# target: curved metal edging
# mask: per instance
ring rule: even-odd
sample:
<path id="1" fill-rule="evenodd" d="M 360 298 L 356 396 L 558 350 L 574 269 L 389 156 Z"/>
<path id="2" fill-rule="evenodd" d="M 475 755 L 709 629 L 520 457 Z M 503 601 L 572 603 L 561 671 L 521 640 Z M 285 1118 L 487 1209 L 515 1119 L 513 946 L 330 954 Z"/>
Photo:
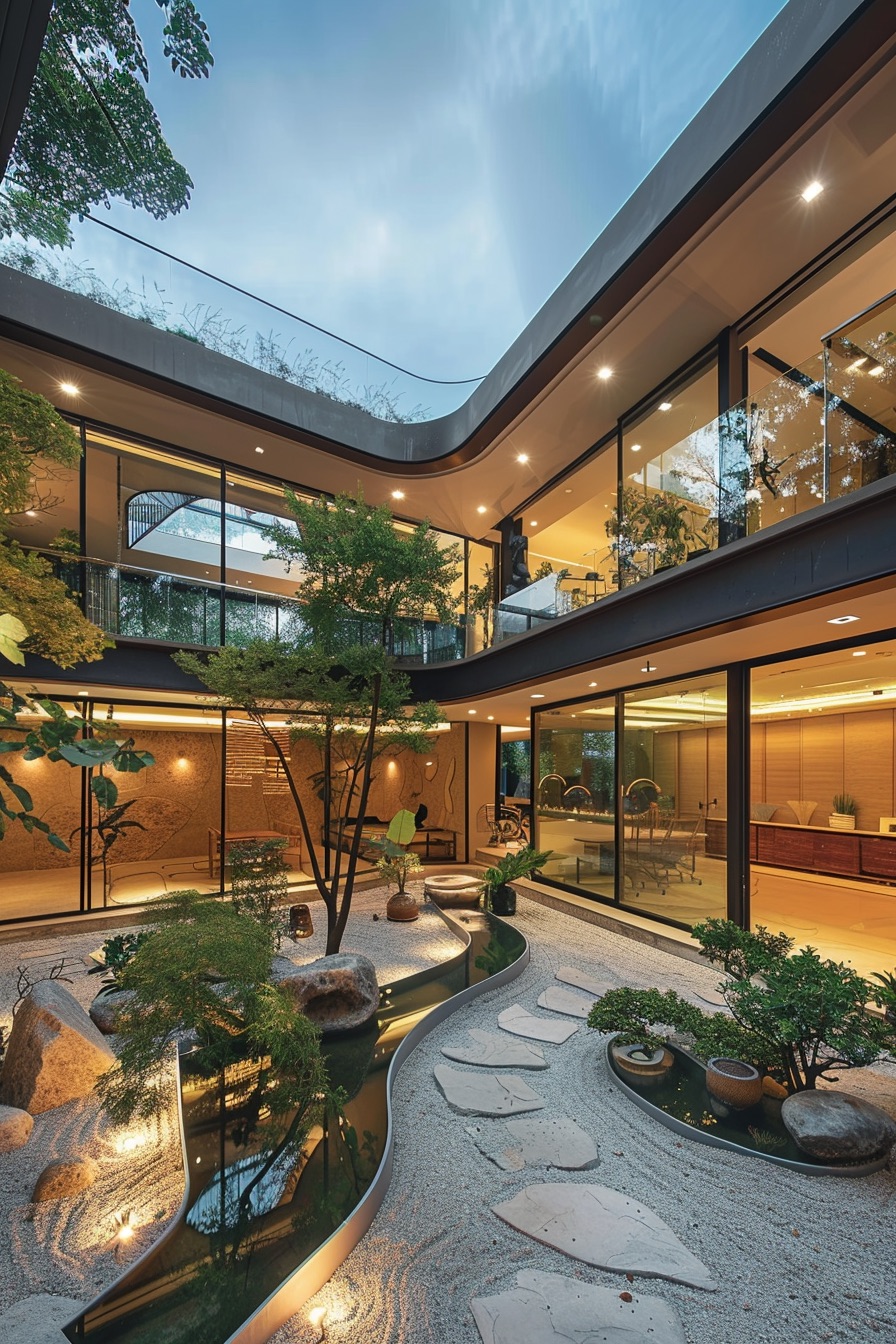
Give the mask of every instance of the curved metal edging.
<path id="1" fill-rule="evenodd" d="M 700 1143 L 747 1155 L 812 1176 L 831 1176 L 858 1177 L 868 1175 L 880 1170 L 886 1165 L 887 1155 L 866 1163 L 849 1166 L 839 1166 L 816 1163 L 808 1163 L 763 1152 L 720 1137 L 694 1127 L 664 1111 L 628 1085 L 613 1068 L 609 1058 L 609 1049 L 611 1042 L 607 1041 L 604 1056 L 606 1068 L 614 1084 L 643 1111 L 675 1133 Z"/>
<path id="2" fill-rule="evenodd" d="M 363 1197 L 352 1213 L 311 1256 L 306 1259 L 227 1340 L 224 1344 L 266 1344 L 275 1331 L 300 1310 L 306 1301 L 325 1284 L 365 1235 L 383 1202 L 391 1180 L 393 1157 L 392 1089 L 401 1067 L 416 1047 L 433 1029 L 457 1010 L 481 995 L 516 978 L 528 965 L 530 954 L 528 940 L 521 934 L 524 945 L 519 957 L 510 966 L 433 1007 L 399 1044 L 391 1060 L 386 1079 L 386 1141 L 380 1165 Z M 455 921 L 448 912 L 439 909 L 440 915 L 469 946 L 471 940 L 463 925 Z M 441 963 L 438 969 L 442 971 L 447 963 Z"/>

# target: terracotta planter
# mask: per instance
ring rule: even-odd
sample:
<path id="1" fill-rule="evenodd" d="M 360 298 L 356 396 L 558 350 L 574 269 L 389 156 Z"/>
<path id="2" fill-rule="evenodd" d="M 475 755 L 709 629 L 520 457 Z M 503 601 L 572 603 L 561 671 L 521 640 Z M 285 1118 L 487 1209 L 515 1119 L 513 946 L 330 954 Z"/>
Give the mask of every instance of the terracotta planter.
<path id="1" fill-rule="evenodd" d="M 763 1094 L 763 1079 L 759 1072 L 752 1066 L 742 1061 L 723 1057 L 715 1057 L 708 1061 L 706 1071 L 706 1085 L 710 1095 L 733 1109 L 746 1109 L 760 1102 Z"/>
<path id="2" fill-rule="evenodd" d="M 674 1062 L 674 1057 L 668 1049 L 661 1047 L 652 1051 L 639 1044 L 624 1046 L 611 1045 L 610 1049 L 613 1060 L 619 1071 L 627 1078 L 638 1081 L 657 1080 L 666 1075 Z"/>
<path id="3" fill-rule="evenodd" d="M 393 895 L 387 902 L 386 913 L 388 919 L 397 922 L 407 922 L 415 920 L 419 917 L 419 908 L 415 897 L 407 892 L 400 892 Z"/>

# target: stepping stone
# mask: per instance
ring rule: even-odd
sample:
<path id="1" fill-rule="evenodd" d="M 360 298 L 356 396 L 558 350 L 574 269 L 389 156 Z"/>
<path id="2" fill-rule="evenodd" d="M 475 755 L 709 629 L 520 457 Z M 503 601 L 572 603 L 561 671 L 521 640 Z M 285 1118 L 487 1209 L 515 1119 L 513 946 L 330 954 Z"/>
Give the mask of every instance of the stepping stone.
<path id="1" fill-rule="evenodd" d="M 579 1026 L 535 1016 L 517 1004 L 510 1007 L 499 1014 L 498 1023 L 503 1030 L 517 1036 L 558 1044 L 562 1044 L 579 1030 Z"/>
<path id="2" fill-rule="evenodd" d="M 566 966 L 559 969 L 554 977 L 562 983 L 581 989 L 599 998 L 610 989 L 618 987 L 617 983 L 608 979 L 601 980 L 587 973 L 572 967 Z"/>
<path id="3" fill-rule="evenodd" d="M 718 1287 L 706 1266 L 695 1257 L 656 1214 L 636 1200 L 604 1186 L 578 1183 L 547 1183 L 528 1186 L 511 1199 L 492 1207 L 500 1218 L 523 1233 L 574 1258 L 603 1269 L 649 1277 L 658 1277 L 713 1291 Z"/>
<path id="4" fill-rule="evenodd" d="M 546 1115 L 506 1121 L 481 1121 L 465 1129 L 481 1152 L 503 1170 L 517 1171 L 527 1167 L 553 1167 L 566 1170 L 579 1170 L 596 1166 L 598 1162 L 597 1147 L 591 1137 L 566 1115 Z"/>
<path id="5" fill-rule="evenodd" d="M 434 1068 L 435 1079 L 451 1107 L 463 1114 L 475 1114 L 500 1116 L 541 1109 L 545 1104 L 544 1099 L 530 1088 L 524 1080 L 511 1074 L 500 1077 L 494 1074 L 470 1073 L 454 1070 L 442 1064 Z"/>
<path id="6" fill-rule="evenodd" d="M 0 1344 L 58 1344 L 63 1338 L 61 1328 L 86 1308 L 86 1303 L 76 1299 L 42 1293 L 23 1298 L 0 1315 Z"/>
<path id="7" fill-rule="evenodd" d="M 476 1043 L 473 1047 L 451 1046 L 442 1047 L 441 1053 L 450 1059 L 468 1064 L 498 1068 L 511 1067 L 529 1069 L 545 1069 L 549 1067 L 542 1050 L 534 1045 L 528 1045 L 522 1040 L 512 1041 L 503 1036 L 470 1027 L 468 1033 Z"/>
<path id="8" fill-rule="evenodd" d="M 575 994 L 558 986 L 550 986 L 538 997 L 537 1006 L 570 1016 L 585 1019 L 595 1000 Z"/>
<path id="9" fill-rule="evenodd" d="M 471 1309 L 484 1344 L 498 1344 L 511 1339 L 517 1344 L 580 1344 L 602 1341 L 614 1341 L 618 1344 L 687 1344 L 679 1316 L 673 1306 L 656 1297 L 638 1294 L 629 1302 L 622 1301 L 617 1290 L 574 1280 L 560 1274 L 534 1270 L 520 1270 L 516 1277 L 517 1286 L 496 1295 L 471 1299 Z"/>

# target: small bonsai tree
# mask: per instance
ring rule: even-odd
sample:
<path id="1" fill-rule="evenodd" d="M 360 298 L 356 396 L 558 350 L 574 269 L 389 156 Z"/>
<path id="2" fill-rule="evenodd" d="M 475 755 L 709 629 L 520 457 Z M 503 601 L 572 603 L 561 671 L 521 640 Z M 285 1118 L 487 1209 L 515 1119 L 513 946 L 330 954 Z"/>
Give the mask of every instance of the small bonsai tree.
<path id="1" fill-rule="evenodd" d="M 592 1007 L 587 1018 L 587 1026 L 604 1033 L 615 1032 L 618 1045 L 640 1044 L 649 1050 L 658 1049 L 674 1033 L 687 1037 L 695 1054 L 705 1062 L 715 1056 L 733 1056 L 753 1064 L 762 1071 L 766 1069 L 768 1050 L 763 1040 L 723 1013 L 708 1013 L 687 1001 L 674 991 L 661 992 L 655 989 L 641 990 L 626 987 L 606 992 Z"/>
<path id="2" fill-rule="evenodd" d="M 766 930 L 744 931 L 728 920 L 711 919 L 694 927 L 693 935 L 700 944 L 702 956 L 725 970 L 728 978 L 719 986 L 736 1023 L 765 1043 L 770 1061 L 775 1061 L 790 1092 L 814 1089 L 819 1079 L 838 1082 L 832 1071 L 866 1066 L 885 1056 L 895 1046 L 893 1025 L 869 1010 L 869 1002 L 881 1005 L 884 996 L 850 966 L 822 958 L 809 946 L 791 954 L 792 942 L 785 934 L 772 935 Z"/>

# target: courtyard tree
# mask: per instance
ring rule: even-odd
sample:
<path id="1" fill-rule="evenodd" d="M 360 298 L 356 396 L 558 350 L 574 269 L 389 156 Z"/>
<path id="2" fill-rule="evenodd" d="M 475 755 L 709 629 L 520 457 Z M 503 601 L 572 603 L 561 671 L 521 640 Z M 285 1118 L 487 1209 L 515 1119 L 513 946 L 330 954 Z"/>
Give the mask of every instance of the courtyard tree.
<path id="1" fill-rule="evenodd" d="M 375 763 L 386 751 L 407 750 L 423 754 L 429 749 L 427 734 L 439 719 L 438 707 L 432 703 L 416 704 L 409 716 L 410 684 L 390 654 L 405 623 L 430 611 L 445 619 L 454 611 L 451 589 L 457 574 L 457 548 L 443 550 L 426 522 L 405 533 L 394 528 L 388 510 L 348 495 L 309 504 L 287 495 L 296 525 L 272 528 L 276 556 L 299 569 L 302 615 L 295 640 L 255 640 L 244 648 L 224 647 L 206 659 L 185 652 L 175 656 L 180 667 L 198 677 L 223 704 L 241 708 L 259 729 L 279 761 L 301 824 L 308 864 L 327 911 L 327 954 L 339 950 L 348 918 L 363 838 L 363 825 Z M 319 792 L 335 857 L 329 878 L 322 867 L 297 762 L 304 755 L 304 778 Z M 272 713 L 288 717 L 295 752 L 286 750 L 269 723 Z M 303 743 L 315 749 L 312 759 L 299 751 Z"/>
<path id="2" fill-rule="evenodd" d="M 54 247 L 71 244 L 71 219 L 116 197 L 161 219 L 188 206 L 193 181 L 166 144 L 157 114 L 144 89 L 150 78 L 145 48 L 126 0 L 57 0 L 51 12 L 41 56 L 28 103 L 0 192 L 0 235 L 17 233 Z M 206 77 L 213 62 L 205 24 L 191 0 L 155 0 L 162 12 L 162 51 L 176 74 L 191 79 Z"/>

